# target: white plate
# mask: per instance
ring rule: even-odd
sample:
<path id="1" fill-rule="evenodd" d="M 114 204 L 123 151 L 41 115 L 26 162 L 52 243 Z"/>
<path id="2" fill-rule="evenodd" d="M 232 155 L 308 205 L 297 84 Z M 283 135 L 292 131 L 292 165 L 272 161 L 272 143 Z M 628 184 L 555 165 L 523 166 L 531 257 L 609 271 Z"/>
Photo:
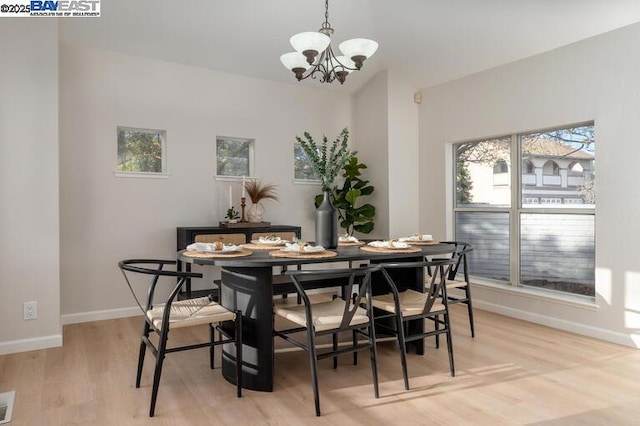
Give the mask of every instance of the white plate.
<path id="1" fill-rule="evenodd" d="M 394 250 L 406 249 L 410 247 L 409 244 L 402 242 L 394 241 L 391 246 L 388 241 L 373 241 L 367 244 L 370 245 L 368 246 L 379 248 Z"/>
<path id="2" fill-rule="evenodd" d="M 252 245 L 253 244 L 262 245 L 283 245 L 289 242 L 288 240 L 251 240 Z"/>
<path id="3" fill-rule="evenodd" d="M 239 245 L 223 245 L 222 250 L 216 250 L 216 243 L 194 243 L 186 247 L 188 251 L 195 251 L 209 253 L 232 253 L 241 251 L 243 248 Z"/>

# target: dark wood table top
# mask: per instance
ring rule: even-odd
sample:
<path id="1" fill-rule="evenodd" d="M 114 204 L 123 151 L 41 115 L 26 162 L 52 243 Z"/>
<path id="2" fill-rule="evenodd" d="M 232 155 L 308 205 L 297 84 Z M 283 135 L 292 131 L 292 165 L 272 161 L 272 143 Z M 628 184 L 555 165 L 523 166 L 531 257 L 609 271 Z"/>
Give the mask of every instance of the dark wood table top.
<path id="1" fill-rule="evenodd" d="M 276 266 L 321 263 L 341 262 L 366 260 L 373 261 L 383 261 L 421 257 L 425 255 L 438 255 L 452 253 L 454 246 L 450 244 L 439 243 L 434 245 L 418 246 L 413 246 L 421 249 L 423 251 L 410 253 L 396 252 L 383 253 L 377 252 L 371 252 L 363 250 L 358 246 L 341 246 L 333 250 L 337 252 L 337 256 L 328 258 L 322 258 L 312 259 L 306 258 L 302 259 L 292 258 L 277 258 L 269 255 L 269 250 L 254 250 L 250 256 L 230 258 L 197 258 L 184 256 L 185 249 L 178 252 L 178 260 L 188 263 L 202 265 L 212 265 L 224 267 L 237 267 L 241 268 L 262 267 L 272 267 Z"/>

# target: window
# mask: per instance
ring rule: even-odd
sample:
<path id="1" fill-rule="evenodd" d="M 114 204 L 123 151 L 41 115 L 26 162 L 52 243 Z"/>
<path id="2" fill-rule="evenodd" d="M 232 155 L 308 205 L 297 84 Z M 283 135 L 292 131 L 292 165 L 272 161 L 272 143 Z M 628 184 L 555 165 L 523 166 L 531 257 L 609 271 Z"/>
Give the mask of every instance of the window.
<path id="1" fill-rule="evenodd" d="M 473 275 L 517 286 L 525 286 L 595 297 L 595 135 L 593 123 L 558 129 L 510 136 L 504 138 L 454 144 L 456 183 L 454 214 L 455 239 L 471 242 L 476 249 L 469 256 L 469 267 Z M 510 175 L 509 195 L 500 192 L 506 189 L 488 183 L 487 177 L 505 168 L 499 163 L 504 160 L 508 170 L 511 156 L 514 164 L 521 165 L 521 169 Z M 534 173 L 534 164 L 542 167 L 542 173 Z M 508 200 L 520 200 L 514 204 Z"/>
<path id="2" fill-rule="evenodd" d="M 502 160 L 498 160 L 495 164 L 494 166 L 493 173 L 495 174 L 508 173 L 508 167 L 506 161 Z"/>
<path id="3" fill-rule="evenodd" d="M 232 177 L 251 176 L 252 167 L 253 147 L 254 141 L 251 139 L 247 139 L 231 137 L 217 137 L 216 142 L 216 176 Z"/>
<path id="4" fill-rule="evenodd" d="M 296 141 L 294 144 L 294 180 L 302 180 L 319 181 L 320 177 L 315 169 L 312 164 L 306 153 L 299 143 Z"/>
<path id="5" fill-rule="evenodd" d="M 166 148 L 166 132 L 162 130 L 139 129 L 135 128 L 117 127 L 117 163 L 116 172 L 123 172 L 154 173 L 166 173 L 166 168 L 165 152 Z"/>
<path id="6" fill-rule="evenodd" d="M 509 231 L 510 217 L 509 207 L 511 202 L 509 163 L 511 154 L 511 137 L 494 139 L 460 144 L 455 145 L 456 198 L 455 221 L 456 239 L 471 243 L 475 249 L 468 255 L 469 267 L 474 275 L 495 280 L 509 281 L 510 271 Z M 492 165 L 503 162 L 506 167 L 506 174 L 495 175 Z M 497 185 L 496 176 L 502 177 L 506 185 Z"/>

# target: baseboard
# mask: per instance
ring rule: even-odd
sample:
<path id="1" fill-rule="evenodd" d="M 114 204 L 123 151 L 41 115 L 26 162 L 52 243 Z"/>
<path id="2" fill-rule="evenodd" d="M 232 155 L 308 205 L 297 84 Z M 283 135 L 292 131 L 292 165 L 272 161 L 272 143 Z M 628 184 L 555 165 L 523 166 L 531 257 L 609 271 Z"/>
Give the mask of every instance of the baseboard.
<path id="1" fill-rule="evenodd" d="M 15 341 L 0 342 L 0 355 L 5 355 L 15 353 L 31 351 L 52 348 L 57 347 L 61 347 L 63 342 L 61 333 L 58 335 L 53 335 L 27 339 L 13 340 Z"/>
<path id="2" fill-rule="evenodd" d="M 134 307 L 113 309 L 109 310 L 103 310 L 79 313 L 71 314 L 65 314 L 61 316 L 62 325 L 90 322 L 103 320 L 123 318 L 142 315 L 139 307 Z"/>
<path id="3" fill-rule="evenodd" d="M 561 319 L 521 310 L 486 302 L 478 299 L 473 299 L 473 307 L 480 309 L 542 325 L 610 342 L 622 345 L 636 348 L 640 348 L 640 335 L 634 334 L 627 334 L 604 329 Z"/>

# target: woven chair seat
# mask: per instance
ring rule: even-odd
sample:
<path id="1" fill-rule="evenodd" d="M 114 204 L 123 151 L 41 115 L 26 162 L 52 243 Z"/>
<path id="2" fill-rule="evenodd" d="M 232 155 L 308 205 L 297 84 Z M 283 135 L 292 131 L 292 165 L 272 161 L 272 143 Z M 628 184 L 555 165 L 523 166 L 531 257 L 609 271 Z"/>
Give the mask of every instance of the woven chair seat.
<path id="1" fill-rule="evenodd" d="M 399 294 L 399 302 L 402 315 L 406 317 L 422 314 L 428 297 L 429 296 L 425 293 L 418 292 L 414 290 L 408 289 Z M 372 302 L 373 306 L 375 307 L 391 313 L 396 313 L 394 300 L 392 292 L 387 294 L 373 297 Z M 441 299 L 436 299 L 431 308 L 430 312 L 444 311 L 445 307 L 442 303 Z"/>
<path id="2" fill-rule="evenodd" d="M 183 327 L 195 326 L 203 324 L 218 323 L 224 321 L 235 320 L 235 313 L 228 310 L 217 303 L 210 301 L 208 297 L 199 298 L 177 301 L 172 304 L 171 309 L 169 323 L 171 329 Z M 148 317 L 157 329 L 161 329 L 163 315 L 165 310 L 164 305 L 159 305 L 146 312 Z"/>
<path id="3" fill-rule="evenodd" d="M 313 304 L 312 317 L 313 325 L 316 331 L 324 331 L 332 329 L 336 329 L 340 327 L 345 307 L 345 301 L 339 298 L 337 298 L 329 302 L 324 302 Z M 304 305 L 288 306 L 285 305 L 281 306 L 276 305 L 274 308 L 274 313 L 291 321 L 306 328 L 307 324 Z M 365 309 L 358 307 L 357 310 L 350 323 L 351 326 L 368 323 L 369 318 Z"/>

